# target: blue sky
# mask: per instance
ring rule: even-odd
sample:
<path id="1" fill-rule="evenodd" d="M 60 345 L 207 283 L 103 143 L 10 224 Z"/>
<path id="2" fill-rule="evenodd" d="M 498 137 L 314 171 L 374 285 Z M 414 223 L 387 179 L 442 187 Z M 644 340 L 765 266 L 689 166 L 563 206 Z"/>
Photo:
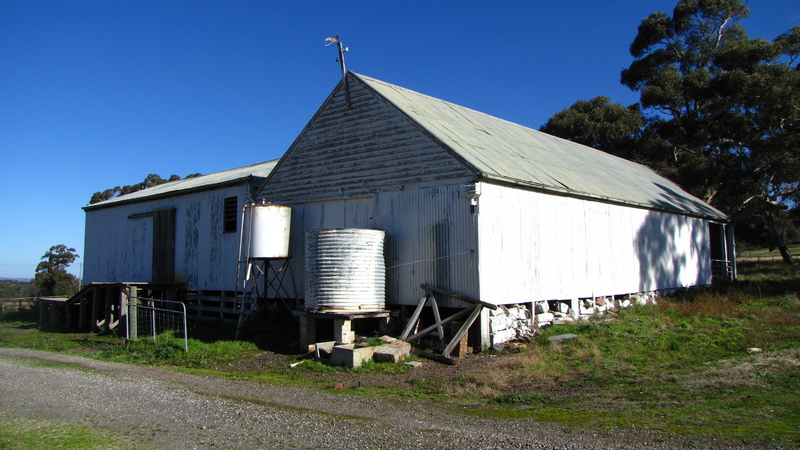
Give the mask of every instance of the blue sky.
<path id="1" fill-rule="evenodd" d="M 627 50 L 643 17 L 660 10 L 670 14 L 677 0 L 451 2 L 444 1 L 358 2 L 112 0 L 79 1 L 0 0 L 0 156 L 3 162 L 0 183 L 0 277 L 32 278 L 40 258 L 52 245 L 65 244 L 83 255 L 84 210 L 93 192 L 141 181 L 151 172 L 163 176 L 209 173 L 281 157 L 340 79 L 335 46 L 324 47 L 324 38 L 338 33 L 349 50 L 346 56 L 348 69 L 537 129 L 553 114 L 578 100 L 603 95 L 625 105 L 636 102 L 637 95 L 619 84 L 619 74 L 632 60 Z M 743 22 L 750 36 L 772 39 L 800 22 L 800 4 L 795 0 L 750 0 L 751 17 Z M 79 276 L 80 258 L 69 270 Z"/>

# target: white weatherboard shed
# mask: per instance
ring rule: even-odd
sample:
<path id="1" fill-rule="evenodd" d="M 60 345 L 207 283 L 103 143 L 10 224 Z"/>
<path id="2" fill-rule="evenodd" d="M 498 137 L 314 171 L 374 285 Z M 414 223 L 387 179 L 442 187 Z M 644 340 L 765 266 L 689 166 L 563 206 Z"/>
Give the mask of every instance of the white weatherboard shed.
<path id="1" fill-rule="evenodd" d="M 84 207 L 86 218 L 83 280 L 85 284 L 96 282 L 141 282 L 183 285 L 186 289 L 234 291 L 239 247 L 239 231 L 242 207 L 247 202 L 252 202 L 253 195 L 278 161 L 270 161 L 243 167 L 167 183 Z"/>
<path id="2" fill-rule="evenodd" d="M 495 304 L 506 304 L 615 295 L 711 284 L 713 258 L 732 260 L 732 233 L 725 215 L 644 166 L 519 125 L 349 71 L 345 82 L 340 82 L 275 167 L 256 198 L 293 207 L 292 240 L 294 272 L 302 289 L 304 230 L 319 228 L 361 228 L 385 230 L 386 304 L 417 305 L 422 294 L 421 283 Z M 464 307 L 459 300 L 449 299 L 443 306 Z"/>

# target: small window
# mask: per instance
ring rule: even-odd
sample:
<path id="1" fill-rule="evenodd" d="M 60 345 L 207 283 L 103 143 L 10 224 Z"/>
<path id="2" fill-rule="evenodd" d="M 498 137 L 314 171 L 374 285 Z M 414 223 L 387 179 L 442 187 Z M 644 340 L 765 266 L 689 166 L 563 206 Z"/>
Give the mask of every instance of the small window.
<path id="1" fill-rule="evenodd" d="M 223 233 L 236 233 L 237 229 L 238 197 L 229 197 L 224 199 L 224 205 L 223 218 L 224 222 L 223 227 Z"/>

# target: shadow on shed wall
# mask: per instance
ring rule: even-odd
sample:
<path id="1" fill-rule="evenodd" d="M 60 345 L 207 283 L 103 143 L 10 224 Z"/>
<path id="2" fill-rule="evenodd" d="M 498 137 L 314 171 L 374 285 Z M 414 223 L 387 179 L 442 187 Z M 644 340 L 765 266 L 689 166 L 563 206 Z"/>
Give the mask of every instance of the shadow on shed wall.
<path id="1" fill-rule="evenodd" d="M 640 265 L 640 287 L 642 291 L 666 289 L 706 284 L 705 274 L 710 273 L 710 263 L 707 227 L 705 221 L 667 213 L 649 212 L 642 226 L 637 232 L 635 245 Z"/>

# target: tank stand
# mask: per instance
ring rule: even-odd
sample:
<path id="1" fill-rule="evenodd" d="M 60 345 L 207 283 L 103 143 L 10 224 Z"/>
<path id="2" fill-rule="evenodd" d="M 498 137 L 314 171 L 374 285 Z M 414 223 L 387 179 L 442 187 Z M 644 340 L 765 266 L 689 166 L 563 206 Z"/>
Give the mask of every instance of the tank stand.
<path id="1" fill-rule="evenodd" d="M 297 298 L 294 277 L 289 257 L 278 257 L 274 258 L 252 258 L 239 262 L 247 265 L 243 276 L 237 269 L 237 291 L 235 296 L 240 303 L 238 324 L 236 331 L 236 339 L 238 339 L 246 321 L 250 314 L 268 302 L 278 301 L 291 311 L 295 309 Z M 286 302 L 293 301 L 295 306 Z M 291 284 L 291 294 L 288 288 Z"/>
<path id="2" fill-rule="evenodd" d="M 300 347 L 302 351 L 312 351 L 312 346 L 316 344 L 316 320 L 333 320 L 334 335 L 332 340 L 345 344 L 354 342 L 355 336 L 352 326 L 352 321 L 359 319 L 375 318 L 382 319 L 388 319 L 391 313 L 387 310 L 380 310 L 378 311 L 332 311 L 328 312 L 318 311 L 293 311 L 292 314 L 298 317 L 300 328 Z"/>

